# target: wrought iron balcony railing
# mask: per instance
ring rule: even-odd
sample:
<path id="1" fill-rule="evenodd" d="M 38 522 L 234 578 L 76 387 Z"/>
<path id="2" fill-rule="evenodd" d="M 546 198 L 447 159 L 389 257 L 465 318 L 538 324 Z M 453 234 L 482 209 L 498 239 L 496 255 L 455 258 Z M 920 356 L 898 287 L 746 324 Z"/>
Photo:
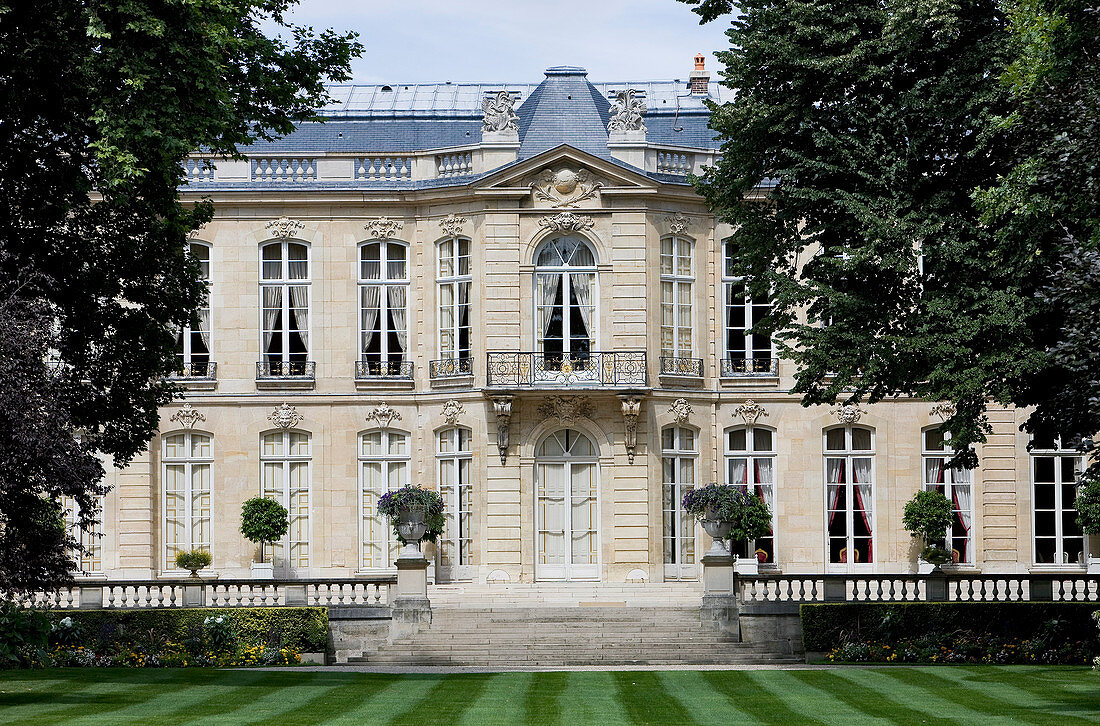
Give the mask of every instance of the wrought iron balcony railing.
<path id="1" fill-rule="evenodd" d="M 755 358 L 751 359 L 731 358 L 723 358 L 720 363 L 720 377 L 727 377 L 778 376 L 778 358 Z"/>
<path id="2" fill-rule="evenodd" d="M 647 385 L 646 353 L 641 351 L 593 352 L 584 353 L 502 352 L 491 352 L 487 354 L 487 386 L 557 386 L 561 387 L 590 386 L 643 387 Z"/>
<path id="3" fill-rule="evenodd" d="M 703 359 L 661 356 L 660 361 L 660 375 L 703 378 Z"/>
<path id="4" fill-rule="evenodd" d="M 356 364 L 355 373 L 356 379 L 373 379 L 377 378 L 390 379 L 411 379 L 413 374 L 413 363 L 409 361 L 398 361 L 358 360 Z"/>
<path id="5" fill-rule="evenodd" d="M 448 359 L 434 360 L 429 362 L 429 375 L 432 380 L 439 379 L 470 376 L 473 374 L 472 358 L 456 358 L 454 359 Z"/>
<path id="6" fill-rule="evenodd" d="M 291 361 L 272 360 L 258 362 L 256 372 L 257 380 L 315 380 L 316 363 L 312 361 Z"/>
<path id="7" fill-rule="evenodd" d="M 189 362 L 181 363 L 178 371 L 171 376 L 173 379 L 184 380 L 216 380 L 216 374 L 217 364 L 213 361 L 205 362 Z"/>

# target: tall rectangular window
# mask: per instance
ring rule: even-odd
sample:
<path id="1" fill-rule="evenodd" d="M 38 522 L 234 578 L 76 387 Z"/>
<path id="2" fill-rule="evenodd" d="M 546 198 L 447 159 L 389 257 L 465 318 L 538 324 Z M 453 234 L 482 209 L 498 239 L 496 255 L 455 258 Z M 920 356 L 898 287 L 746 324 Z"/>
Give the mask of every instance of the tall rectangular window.
<path id="1" fill-rule="evenodd" d="M 697 442 L 695 432 L 685 427 L 672 426 L 662 430 L 662 491 L 664 567 L 666 580 L 695 579 L 697 575 L 695 544 L 695 520 L 682 506 L 683 496 L 693 490 L 696 482 Z"/>
<path id="2" fill-rule="evenodd" d="M 162 463 L 164 494 L 164 569 L 175 569 L 175 557 L 178 552 L 196 549 L 211 550 L 211 474 L 213 459 L 211 435 L 195 432 L 181 432 L 163 436 Z"/>
<path id="3" fill-rule="evenodd" d="M 442 430 L 437 436 L 438 489 L 445 503 L 445 523 L 441 553 L 442 565 L 451 577 L 464 579 L 470 573 L 460 569 L 472 563 L 471 551 L 472 545 L 471 471 L 472 463 L 471 430 L 461 427 Z"/>
<path id="4" fill-rule="evenodd" d="M 196 312 L 197 326 L 186 326 L 181 329 L 177 337 L 177 354 L 180 360 L 180 369 L 184 377 L 213 377 L 211 327 L 211 312 L 209 296 L 205 303 Z M 200 265 L 200 279 L 206 283 L 209 293 L 211 247 L 198 241 L 189 244 L 189 254 Z"/>
<path id="5" fill-rule="evenodd" d="M 360 528 L 361 552 L 360 569 L 365 570 L 392 567 L 397 556 L 398 544 L 389 521 L 377 512 L 377 501 L 385 492 L 398 489 L 409 482 L 410 454 L 408 433 L 386 429 L 365 432 L 360 437 L 359 463 L 360 471 L 360 501 L 361 515 Z"/>
<path id="6" fill-rule="evenodd" d="M 266 243 L 261 249 L 262 264 L 261 287 L 262 333 L 261 343 L 265 373 L 276 376 L 300 376 L 309 374 L 310 334 L 310 284 L 309 249 L 304 243 L 288 241 Z"/>
<path id="7" fill-rule="evenodd" d="M 756 557 L 761 564 L 775 564 L 775 540 L 774 533 L 775 513 L 775 494 L 776 450 L 775 433 L 773 429 L 757 426 L 732 428 L 726 432 L 726 465 L 725 469 L 726 483 L 758 497 L 767 505 L 772 515 L 772 528 L 767 535 L 755 541 L 752 552 L 746 554 Z"/>
<path id="8" fill-rule="evenodd" d="M 947 439 L 939 429 L 928 429 L 923 432 L 923 489 L 942 493 L 952 504 L 953 514 L 944 545 L 951 554 L 955 563 L 973 563 L 972 533 L 973 513 L 972 478 L 970 470 L 946 467 L 952 455 Z"/>
<path id="9" fill-rule="evenodd" d="M 470 240 L 463 238 L 447 238 L 438 243 L 438 268 L 437 275 L 438 297 L 438 347 L 440 359 L 450 361 L 468 361 L 470 357 L 470 289 L 471 285 Z"/>
<path id="10" fill-rule="evenodd" d="M 265 544 L 264 557 L 270 557 L 276 567 L 305 568 L 310 564 L 311 443 L 309 433 L 294 431 L 279 431 L 263 435 L 261 448 L 262 496 L 277 501 L 287 509 L 289 518 L 288 534 L 279 542 Z"/>
<path id="11" fill-rule="evenodd" d="M 1060 437 L 1040 436 L 1033 443 L 1031 457 L 1034 547 L 1036 564 L 1080 566 L 1085 563 L 1084 534 L 1077 520 L 1075 505 L 1077 490 L 1077 475 L 1081 472 L 1082 458 L 1074 449 L 1063 448 Z"/>
<path id="12" fill-rule="evenodd" d="M 661 270 L 660 294 L 661 338 L 661 356 L 665 358 L 692 358 L 694 354 L 693 321 L 693 287 L 694 283 L 693 244 L 691 240 L 676 236 L 662 239 L 660 260 Z"/>
<path id="13" fill-rule="evenodd" d="M 409 338 L 408 299 L 409 282 L 408 261 L 409 248 L 405 243 L 390 240 L 367 242 L 360 246 L 359 292 L 360 302 L 360 356 L 357 373 L 361 376 L 383 376 L 410 377 L 408 349 Z"/>
<path id="14" fill-rule="evenodd" d="M 854 426 L 845 426 L 825 430 L 824 435 L 826 482 L 826 513 L 829 562 L 833 564 L 859 565 L 873 562 L 874 498 L 874 435 L 871 429 Z"/>
<path id="15" fill-rule="evenodd" d="M 749 333 L 751 329 L 762 321 L 771 312 L 771 303 L 767 294 L 749 289 L 743 278 L 736 275 L 737 245 L 730 239 L 724 246 L 723 288 L 724 292 L 724 325 L 723 338 L 724 356 L 721 368 L 722 376 L 733 376 L 753 374 L 766 374 L 776 372 L 771 336 L 765 333 Z"/>
<path id="16" fill-rule="evenodd" d="M 80 508 L 72 497 L 64 496 L 62 502 L 66 527 L 74 539 L 80 543 L 82 551 L 74 554 L 74 565 L 81 574 L 99 574 L 103 572 L 102 553 L 102 523 L 104 496 L 95 497 L 96 506 L 99 514 L 91 530 L 84 530 L 80 528 Z"/>

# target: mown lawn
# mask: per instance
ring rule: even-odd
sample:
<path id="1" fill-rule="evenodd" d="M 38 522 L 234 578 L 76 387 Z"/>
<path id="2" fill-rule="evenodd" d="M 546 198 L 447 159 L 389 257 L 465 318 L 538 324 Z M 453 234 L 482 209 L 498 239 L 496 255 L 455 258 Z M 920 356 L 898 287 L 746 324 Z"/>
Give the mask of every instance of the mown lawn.
<path id="1" fill-rule="evenodd" d="M 0 672 L 0 724 L 149 724 L 153 726 L 184 724 L 391 724 L 395 725 L 588 724 L 702 724 L 721 726 L 740 724 L 1093 724 L 1100 722 L 1100 676 L 1083 667 L 904 667 L 785 671 L 570 672 L 439 675 L 395 675 L 340 672 L 91 669 Z"/>

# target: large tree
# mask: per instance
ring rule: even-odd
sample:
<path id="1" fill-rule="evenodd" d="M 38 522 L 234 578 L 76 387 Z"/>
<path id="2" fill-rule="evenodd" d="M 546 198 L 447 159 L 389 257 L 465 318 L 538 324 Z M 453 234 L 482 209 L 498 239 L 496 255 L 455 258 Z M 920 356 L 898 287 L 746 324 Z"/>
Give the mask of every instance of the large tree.
<path id="1" fill-rule="evenodd" d="M 1092 157 L 1069 177 L 1059 165 L 1067 150 L 1059 141 L 1060 115 L 1086 94 L 1076 83 L 1075 61 L 1083 61 L 1081 28 L 1059 41 L 1048 27 L 1025 32 L 1020 21 L 1046 2 L 1028 0 L 1009 12 L 992 0 L 744 0 L 684 0 L 707 20 L 738 9 L 729 34 L 733 48 L 718 55 L 726 67 L 723 82 L 738 93 L 732 102 L 714 108 L 712 124 L 723 140 L 721 161 L 699 181 L 699 189 L 736 230 L 741 272 L 759 287 L 773 289 L 775 313 L 768 323 L 798 366 L 797 388 L 807 404 L 908 395 L 955 402 L 958 411 L 946 424 L 963 464 L 977 464 L 969 446 L 985 438 L 987 403 L 1037 407 L 1025 426 L 1034 432 L 1049 424 L 1071 439 L 1098 429 L 1097 335 L 1087 328 L 1097 313 L 1097 267 L 1082 263 L 1081 246 L 1065 244 L 1096 237 L 1082 228 L 1082 199 L 1093 192 L 1074 192 L 1096 182 L 1095 85 L 1089 111 L 1071 134 L 1083 141 L 1091 127 Z M 1031 66 L 1024 54 L 1044 48 L 1049 63 L 1040 73 L 1066 97 L 1052 107 L 1052 92 L 1022 105 L 1025 82 L 1005 82 Z M 1064 193 L 1061 219 L 1031 205 L 1043 179 Z M 768 188 L 763 201 L 753 190 Z"/>
<path id="2" fill-rule="evenodd" d="M 95 515 L 93 495 L 99 492 L 98 478 L 85 465 L 88 452 L 102 452 L 123 466 L 145 448 L 158 423 L 157 409 L 175 395 L 165 378 L 175 370 L 174 331 L 191 321 L 205 294 L 196 265 L 186 254 L 186 236 L 213 216 L 210 204 L 182 205 L 177 191 L 184 183 L 183 162 L 196 148 L 230 158 L 251 141 L 287 133 L 326 101 L 325 80 L 346 80 L 351 58 L 361 51 L 353 33 L 316 32 L 284 20 L 292 0 L 43 0 L 35 3 L 0 0 L 0 280 L 10 281 L 0 293 L 7 327 L 47 337 L 52 363 L 49 371 L 31 371 L 38 347 L 19 360 L 30 382 L 49 384 L 46 408 L 39 403 L 0 432 L 6 455 L 0 462 L 0 540 L 36 516 L 36 502 L 74 496 L 87 526 Z M 49 475 L 53 463 L 32 457 L 35 441 L 67 434 L 80 436 L 81 446 L 71 454 L 85 486 L 62 485 Z M 0 588 L 25 590 L 51 580 L 41 571 L 33 577 L 5 578 L 0 559 Z M 0 408 L 26 405 L 24 388 L 4 388 Z M 58 554 L 66 544 L 45 539 L 25 543 Z M 281 35 L 266 36 L 261 27 L 276 27 Z"/>

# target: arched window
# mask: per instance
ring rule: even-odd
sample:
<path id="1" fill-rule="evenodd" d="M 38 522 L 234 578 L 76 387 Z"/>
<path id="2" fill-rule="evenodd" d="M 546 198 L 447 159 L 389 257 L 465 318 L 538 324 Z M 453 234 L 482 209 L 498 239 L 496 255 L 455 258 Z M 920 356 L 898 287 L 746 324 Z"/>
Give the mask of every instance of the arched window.
<path id="1" fill-rule="evenodd" d="M 598 303 L 596 257 L 591 247 L 584 239 L 574 236 L 549 238 L 539 249 L 535 256 L 535 323 L 537 348 L 548 370 L 560 370 L 564 361 L 568 361 L 571 368 L 583 370 L 589 366 L 589 356 L 595 350 L 597 337 Z"/>
<path id="2" fill-rule="evenodd" d="M 196 549 L 211 550 L 211 473 L 213 460 L 212 438 L 209 434 L 187 431 L 162 436 L 163 523 L 164 569 L 176 569 L 175 558 L 178 552 Z"/>
<path id="3" fill-rule="evenodd" d="M 697 438 L 693 430 L 685 427 L 672 426 L 662 429 L 662 491 L 664 566 L 666 580 L 695 579 L 697 575 L 695 544 L 695 520 L 682 506 L 683 496 L 693 489 L 696 481 L 697 449 Z"/>
<path id="4" fill-rule="evenodd" d="M 409 331 L 408 306 L 409 273 L 408 266 L 409 248 L 405 243 L 391 240 L 387 241 L 375 240 L 360 245 L 359 285 L 360 307 L 360 359 L 357 365 L 357 374 L 361 377 L 381 376 L 392 377 L 412 377 L 408 352 Z"/>
<path id="5" fill-rule="evenodd" d="M 438 257 L 437 280 L 438 304 L 438 351 L 441 365 L 436 367 L 440 376 L 463 375 L 472 372 L 470 365 L 470 289 L 471 285 L 470 240 L 461 237 L 443 239 L 437 246 Z M 433 377 L 437 377 L 437 372 L 433 372 Z"/>
<path id="6" fill-rule="evenodd" d="M 937 426 L 922 431 L 923 446 L 922 453 L 923 486 L 925 490 L 936 491 L 947 497 L 952 504 L 953 515 L 944 546 L 952 555 L 955 563 L 973 563 L 972 541 L 973 503 L 971 470 L 946 467 L 953 453 L 943 432 Z"/>
<path id="7" fill-rule="evenodd" d="M 547 435 L 536 448 L 535 472 L 536 506 L 536 578 L 548 580 L 598 580 L 598 449 L 586 434 L 570 429 L 563 429 Z"/>
<path id="8" fill-rule="evenodd" d="M 262 477 L 262 496 L 277 501 L 287 509 L 289 516 L 289 527 L 287 535 L 278 543 L 265 544 L 265 557 L 271 555 L 275 567 L 305 568 L 310 566 L 311 442 L 309 433 L 296 431 L 278 431 L 262 435 L 261 457 Z"/>
<path id="9" fill-rule="evenodd" d="M 1033 438 L 1031 450 L 1032 495 L 1035 562 L 1039 564 L 1080 566 L 1085 563 L 1084 536 L 1077 519 L 1075 504 L 1077 492 L 1077 477 L 1082 467 L 1082 457 L 1076 450 L 1064 446 L 1060 437 L 1043 433 Z"/>
<path id="10" fill-rule="evenodd" d="M 262 367 L 261 375 L 278 377 L 312 375 L 310 363 L 310 271 L 308 246 L 301 242 L 284 240 L 264 244 L 261 249 Z"/>
<path id="11" fill-rule="evenodd" d="M 682 237 L 672 236 L 661 239 L 660 269 L 661 277 L 660 288 L 661 358 L 670 359 L 670 365 L 662 365 L 662 371 L 669 370 L 676 372 L 686 364 L 679 361 L 694 358 L 693 313 L 693 292 L 694 286 L 693 241 Z"/>
<path id="12" fill-rule="evenodd" d="M 386 492 L 400 488 L 409 482 L 410 453 L 408 433 L 386 429 L 369 431 L 361 434 L 359 438 L 360 498 L 360 534 L 361 550 L 360 569 L 365 570 L 387 568 L 393 566 L 398 550 L 398 542 L 387 519 L 377 512 L 377 500 Z"/>
<path id="13" fill-rule="evenodd" d="M 775 518 L 776 437 L 774 429 L 758 426 L 732 428 L 726 432 L 725 471 L 726 483 L 756 495 L 767 504 L 772 516 L 773 529 L 767 536 L 754 541 L 753 552 L 761 564 L 775 564 L 774 526 Z"/>
<path id="14" fill-rule="evenodd" d="M 874 490 L 874 434 L 871 429 L 857 426 L 841 426 L 824 431 L 826 483 L 826 513 L 829 563 L 853 565 L 873 562 Z"/>
<path id="15" fill-rule="evenodd" d="M 736 274 L 737 243 L 731 238 L 724 243 L 723 285 L 724 289 L 724 356 L 721 375 L 732 376 L 775 373 L 777 369 L 773 355 L 771 338 L 768 334 L 748 332 L 770 312 L 771 305 L 767 295 L 758 291 L 750 291 L 744 280 Z"/>
<path id="16" fill-rule="evenodd" d="M 212 378 L 214 374 L 212 358 L 211 319 L 210 297 L 196 312 L 197 327 L 186 326 L 181 329 L 177 337 L 177 353 L 180 359 L 182 378 Z M 209 292 L 211 248 L 207 243 L 195 241 L 189 244 L 189 255 L 200 264 L 200 279 L 206 283 Z"/>
<path id="17" fill-rule="evenodd" d="M 446 520 L 441 550 L 441 568 L 448 579 L 470 579 L 474 573 L 469 566 L 473 563 L 471 550 L 472 544 L 471 473 L 472 461 L 471 430 L 462 426 L 439 431 L 436 438 L 437 448 L 438 491 L 444 499 Z"/>

